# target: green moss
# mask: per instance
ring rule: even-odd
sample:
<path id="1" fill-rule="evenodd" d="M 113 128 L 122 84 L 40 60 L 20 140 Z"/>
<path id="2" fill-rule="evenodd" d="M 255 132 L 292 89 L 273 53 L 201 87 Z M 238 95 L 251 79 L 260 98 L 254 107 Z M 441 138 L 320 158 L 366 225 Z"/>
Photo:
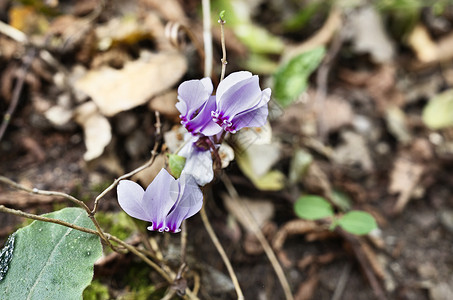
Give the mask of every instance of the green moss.
<path id="1" fill-rule="evenodd" d="M 83 295 L 83 299 L 86 300 L 106 300 L 110 299 L 110 297 L 107 286 L 101 283 L 97 280 L 95 280 L 84 290 Z"/>

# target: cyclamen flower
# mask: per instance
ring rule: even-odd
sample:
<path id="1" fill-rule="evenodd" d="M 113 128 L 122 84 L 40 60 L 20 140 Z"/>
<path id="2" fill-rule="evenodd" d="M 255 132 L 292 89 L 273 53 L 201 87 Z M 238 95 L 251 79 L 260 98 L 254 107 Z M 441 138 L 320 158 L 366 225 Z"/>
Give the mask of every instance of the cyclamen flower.
<path id="1" fill-rule="evenodd" d="M 268 114 L 268 104 L 271 94 L 270 87 L 262 91 L 259 85 L 259 80 L 258 76 L 246 71 L 232 73 L 219 83 L 216 93 L 216 110 L 211 112 L 212 120 L 228 132 L 234 133 L 244 127 L 260 127 L 265 124 Z"/>
<path id="2" fill-rule="evenodd" d="M 176 104 L 176 108 L 180 111 L 181 124 L 191 133 L 194 135 L 200 133 L 207 136 L 211 136 L 220 132 L 223 129 L 211 120 L 211 111 L 216 110 L 216 104 L 215 97 L 211 95 L 213 91 L 213 86 L 210 78 L 204 78 L 200 80 L 191 80 L 183 82 L 178 89 L 178 98 L 179 102 Z"/>
<path id="3" fill-rule="evenodd" d="M 213 89 L 212 81 L 208 78 L 204 78 L 200 80 L 192 80 L 183 82 L 178 89 L 178 103 L 175 105 L 180 112 L 181 122 L 189 132 L 194 135 L 201 134 L 208 136 L 212 136 L 221 132 L 222 128 L 229 132 L 234 133 L 238 130 L 245 127 L 260 127 L 265 124 L 268 114 L 268 109 L 267 104 L 270 100 L 271 90 L 268 88 L 264 90 L 260 89 L 258 76 L 246 71 L 232 73 L 219 83 L 215 96 L 211 96 Z"/>
<path id="4" fill-rule="evenodd" d="M 145 191 L 141 186 L 134 182 L 129 180 L 124 180 L 120 181 L 117 190 L 119 204 L 124 211 L 132 217 L 153 223 L 147 229 L 151 231 L 168 231 L 176 233 L 179 232 L 182 221 L 194 215 L 201 209 L 203 200 L 203 195 L 194 178 L 183 171 L 179 179 L 175 179 L 164 169 L 162 169 Z"/>

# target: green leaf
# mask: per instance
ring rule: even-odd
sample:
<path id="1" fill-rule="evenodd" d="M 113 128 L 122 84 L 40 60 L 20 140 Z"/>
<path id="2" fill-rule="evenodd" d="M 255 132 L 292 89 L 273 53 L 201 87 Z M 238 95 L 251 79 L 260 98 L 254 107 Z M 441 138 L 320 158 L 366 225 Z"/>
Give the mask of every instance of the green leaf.
<path id="1" fill-rule="evenodd" d="M 185 166 L 186 158 L 175 154 L 170 154 L 168 155 L 169 159 L 169 166 L 170 172 L 175 178 L 179 178 L 184 167 Z"/>
<path id="2" fill-rule="evenodd" d="M 10 263 L 10 268 L 5 278 L 0 284 L 0 298 L 4 300 L 15 299 L 81 299 L 83 290 L 88 286 L 92 279 L 94 262 L 102 255 L 102 247 L 99 237 L 63 226 L 47 222 L 35 221 L 29 225 L 16 231 L 14 255 Z M 59 219 L 86 228 L 95 229 L 86 212 L 80 208 L 66 208 L 58 211 L 43 216 Z"/>
<path id="3" fill-rule="evenodd" d="M 337 224 L 343 228 L 347 232 L 358 235 L 368 234 L 372 230 L 377 228 L 377 224 L 373 216 L 366 212 L 360 211 L 350 211 L 344 215 L 338 220 Z"/>
<path id="4" fill-rule="evenodd" d="M 334 190 L 333 191 L 331 197 L 332 202 L 342 211 L 346 211 L 350 210 L 351 206 L 351 200 L 349 196 L 343 192 L 342 191 Z"/>
<path id="5" fill-rule="evenodd" d="M 15 234 L 11 234 L 5 243 L 4 247 L 0 252 L 0 282 L 4 279 L 9 268 L 9 264 L 11 260 L 13 255 L 15 238 Z"/>
<path id="6" fill-rule="evenodd" d="M 290 184 L 294 184 L 298 182 L 306 173 L 313 160 L 313 158 L 311 154 L 306 151 L 302 149 L 296 149 L 290 164 L 289 178 L 289 182 Z"/>
<path id="7" fill-rule="evenodd" d="M 224 20 L 225 12 L 225 10 L 222 10 L 219 14 L 219 18 L 222 20 Z"/>
<path id="8" fill-rule="evenodd" d="M 422 114 L 422 118 L 427 127 L 431 129 L 439 129 L 447 127 L 453 126 L 453 89 L 449 89 L 433 97 L 428 103 L 425 107 Z"/>
<path id="9" fill-rule="evenodd" d="M 318 47 L 298 55 L 285 64 L 280 67 L 274 75 L 274 84 L 273 95 L 278 102 L 280 104 L 285 107 L 292 103 L 295 100 L 306 90 L 308 83 L 308 78 L 321 62 L 325 54 L 325 47 Z"/>
<path id="10" fill-rule="evenodd" d="M 319 196 L 313 195 L 306 195 L 301 197 L 295 202 L 294 209 L 297 216 L 304 219 L 313 220 L 321 219 L 326 217 L 330 217 L 334 215 L 333 209 L 330 203 L 323 198 Z"/>
<path id="11" fill-rule="evenodd" d="M 282 41 L 279 37 L 272 34 L 262 27 L 260 27 L 252 23 L 241 23 L 243 24 L 236 25 L 233 29 L 236 35 L 247 48 L 251 51 L 255 53 L 266 54 L 279 54 L 283 51 L 284 45 Z"/>

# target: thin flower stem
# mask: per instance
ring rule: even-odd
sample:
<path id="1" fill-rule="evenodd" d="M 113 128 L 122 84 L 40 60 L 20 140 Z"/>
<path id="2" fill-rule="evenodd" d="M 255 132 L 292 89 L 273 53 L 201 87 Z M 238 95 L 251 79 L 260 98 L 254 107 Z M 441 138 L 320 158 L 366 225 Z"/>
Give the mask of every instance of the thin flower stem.
<path id="1" fill-rule="evenodd" d="M 224 29 L 224 24 L 227 22 L 221 18 L 220 16 L 218 22 L 220 23 L 221 33 L 221 39 L 222 53 L 223 55 L 221 60 L 222 64 L 221 75 L 220 80 L 221 82 L 224 78 L 226 69 L 227 62 L 226 53 L 226 47 Z"/>
<path id="2" fill-rule="evenodd" d="M 100 194 L 96 198 L 94 202 L 93 210 L 91 211 L 91 215 L 94 215 L 97 211 L 100 199 L 102 198 L 110 191 L 115 187 L 116 187 L 121 180 L 128 178 L 132 176 L 149 167 L 153 164 L 155 159 L 157 155 L 157 149 L 159 145 L 158 139 L 161 134 L 161 127 L 160 114 L 156 111 L 156 121 L 155 125 L 156 129 L 156 141 L 153 149 L 151 152 L 151 158 L 145 164 L 130 172 L 119 177 L 107 188 Z"/>
<path id="3" fill-rule="evenodd" d="M 226 267 L 231 278 L 237 294 L 238 300 L 243 300 L 244 298 L 242 291 L 237 278 L 230 261 L 216 235 L 210 223 L 205 210 L 205 207 L 203 206 L 200 212 L 201 217 L 204 225 L 212 241 L 220 255 Z"/>
<path id="4" fill-rule="evenodd" d="M 240 209 L 244 214 L 248 221 L 251 227 L 252 232 L 256 235 L 273 267 L 276 274 L 281 284 L 285 294 L 287 300 L 294 300 L 291 289 L 284 272 L 275 254 L 262 232 L 251 213 L 248 207 L 241 201 L 239 196 L 236 190 L 230 180 L 227 176 L 223 174 L 222 176 L 222 180 L 231 197 L 231 201 L 234 201 L 234 205 L 240 207 Z"/>
<path id="5" fill-rule="evenodd" d="M 210 0 L 202 0 L 203 27 L 203 34 L 204 54 L 205 52 L 204 59 L 204 77 L 212 77 L 213 55 L 212 39 L 211 24 L 211 13 Z"/>

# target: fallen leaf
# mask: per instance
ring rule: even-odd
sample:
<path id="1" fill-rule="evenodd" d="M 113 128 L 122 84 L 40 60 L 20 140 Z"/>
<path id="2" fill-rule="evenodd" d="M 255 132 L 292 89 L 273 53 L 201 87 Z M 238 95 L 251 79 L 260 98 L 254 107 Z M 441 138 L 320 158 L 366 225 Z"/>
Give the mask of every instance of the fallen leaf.
<path id="1" fill-rule="evenodd" d="M 242 198 L 237 201 L 242 201 L 243 205 L 248 208 L 257 225 L 261 227 L 267 222 L 274 216 L 274 206 L 271 201 L 265 200 L 251 200 L 246 198 Z M 223 202 L 226 208 L 239 222 L 248 232 L 253 233 L 252 226 L 249 220 L 239 206 L 235 205 L 230 196 L 224 194 L 223 198 Z"/>
<path id="2" fill-rule="evenodd" d="M 112 136 L 110 123 L 108 121 L 104 116 L 100 114 L 94 102 L 89 101 L 76 108 L 75 113 L 75 121 L 84 128 L 84 139 L 87 150 L 84 155 L 84 159 L 87 161 L 92 160 L 100 156 L 104 152 L 104 148 L 110 143 Z"/>
<path id="3" fill-rule="evenodd" d="M 439 129 L 451 126 L 453 126 L 453 89 L 449 89 L 431 98 L 427 105 L 424 107 L 422 115 L 423 122 L 431 129 Z"/>
<path id="4" fill-rule="evenodd" d="M 369 53 L 374 61 L 378 63 L 390 62 L 395 55 L 395 47 L 393 42 L 389 37 L 385 30 L 384 25 L 381 18 L 374 7 L 370 6 L 365 6 L 349 15 L 350 26 L 348 28 L 351 32 L 354 47 L 357 52 L 362 52 Z"/>
<path id="5" fill-rule="evenodd" d="M 152 97 L 166 90 L 179 81 L 187 69 L 187 63 L 183 55 L 176 52 L 161 52 L 158 54 L 151 54 L 144 51 L 138 60 L 129 62 L 125 64 L 123 69 L 118 70 L 105 66 L 97 70 L 88 71 L 82 78 L 75 82 L 75 88 L 80 90 L 89 95 L 99 108 L 102 114 L 106 116 L 112 116 L 118 113 L 146 103 Z"/>
<path id="6" fill-rule="evenodd" d="M 372 159 L 369 152 L 368 147 L 363 136 L 351 131 L 342 132 L 341 136 L 344 142 L 334 150 L 332 157 L 337 164 L 349 167 L 353 167 L 358 164 L 363 171 L 367 172 L 371 172 L 374 168 Z"/>
<path id="7" fill-rule="evenodd" d="M 175 105 L 178 101 L 177 98 L 177 94 L 176 90 L 172 90 L 159 95 L 158 95 L 150 100 L 149 105 L 148 104 L 149 109 L 153 111 L 158 111 L 160 114 L 178 122 L 180 113 L 176 108 Z"/>
<path id="8" fill-rule="evenodd" d="M 400 155 L 396 160 L 392 171 L 390 177 L 390 184 L 388 188 L 388 192 L 394 194 L 399 192 L 399 196 L 394 208 L 394 212 L 401 212 L 408 202 L 414 189 L 417 185 L 425 169 L 423 165 L 413 162 L 404 156 Z"/>

